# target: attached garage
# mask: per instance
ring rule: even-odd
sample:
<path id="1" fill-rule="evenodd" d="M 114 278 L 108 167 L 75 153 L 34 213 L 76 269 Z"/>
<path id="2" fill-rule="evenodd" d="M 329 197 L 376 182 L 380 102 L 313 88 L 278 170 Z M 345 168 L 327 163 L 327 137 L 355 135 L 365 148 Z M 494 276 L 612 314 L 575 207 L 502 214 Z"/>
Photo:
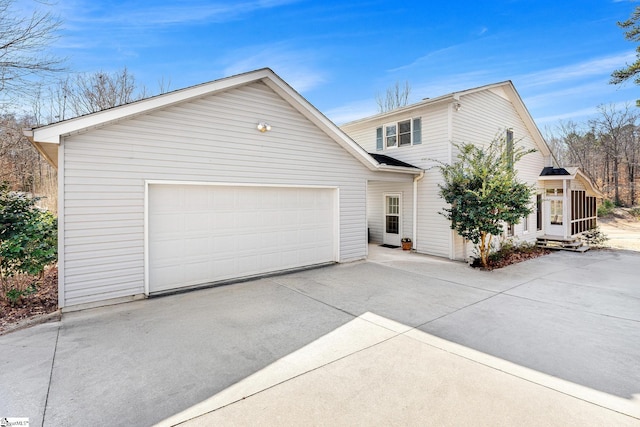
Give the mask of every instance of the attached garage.
<path id="1" fill-rule="evenodd" d="M 41 127 L 24 132 L 40 152 L 58 171 L 58 253 L 59 307 L 70 310 L 117 303 L 153 295 L 320 264 L 358 260 L 367 257 L 367 184 L 371 180 L 410 184 L 419 171 L 411 167 L 391 166 L 379 163 L 268 68 L 262 69 L 149 98 L 133 103 Z"/>
<path id="2" fill-rule="evenodd" d="M 148 198 L 147 214 L 148 218 L 148 293 L 152 294 L 301 267 L 338 261 L 338 190 L 333 188 L 297 187 L 277 187 L 246 185 L 177 184 L 151 183 L 147 186 Z"/>

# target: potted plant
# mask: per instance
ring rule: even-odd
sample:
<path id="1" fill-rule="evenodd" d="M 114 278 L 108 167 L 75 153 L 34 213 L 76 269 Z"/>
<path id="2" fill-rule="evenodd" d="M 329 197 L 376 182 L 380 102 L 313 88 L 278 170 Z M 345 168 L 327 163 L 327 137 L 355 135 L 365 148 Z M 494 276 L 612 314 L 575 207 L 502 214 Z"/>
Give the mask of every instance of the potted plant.
<path id="1" fill-rule="evenodd" d="M 402 249 L 405 250 L 411 250 L 412 248 L 412 242 L 411 238 L 405 237 L 404 236 L 401 240 Z"/>

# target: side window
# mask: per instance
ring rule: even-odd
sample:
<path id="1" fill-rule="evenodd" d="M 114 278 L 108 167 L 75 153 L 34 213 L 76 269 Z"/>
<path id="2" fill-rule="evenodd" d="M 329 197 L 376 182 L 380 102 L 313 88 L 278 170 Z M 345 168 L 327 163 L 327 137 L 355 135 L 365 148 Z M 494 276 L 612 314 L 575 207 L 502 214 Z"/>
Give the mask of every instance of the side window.
<path id="1" fill-rule="evenodd" d="M 513 223 L 507 223 L 506 232 L 507 237 L 513 237 L 515 233 L 515 227 Z"/>
<path id="2" fill-rule="evenodd" d="M 417 145 L 422 143 L 421 134 L 422 129 L 421 124 L 421 118 L 414 118 L 413 121 L 413 145 Z"/>
<path id="3" fill-rule="evenodd" d="M 406 146 L 411 145 L 411 120 L 407 120 L 398 123 L 399 146 Z"/>
<path id="4" fill-rule="evenodd" d="M 397 129 L 396 125 L 390 125 L 386 127 L 386 146 L 387 148 L 392 147 L 396 147 L 397 145 Z"/>
<path id="5" fill-rule="evenodd" d="M 422 144 L 422 133 L 421 118 L 413 118 L 389 124 L 376 128 L 376 150 L 380 151 L 385 149 Z"/>

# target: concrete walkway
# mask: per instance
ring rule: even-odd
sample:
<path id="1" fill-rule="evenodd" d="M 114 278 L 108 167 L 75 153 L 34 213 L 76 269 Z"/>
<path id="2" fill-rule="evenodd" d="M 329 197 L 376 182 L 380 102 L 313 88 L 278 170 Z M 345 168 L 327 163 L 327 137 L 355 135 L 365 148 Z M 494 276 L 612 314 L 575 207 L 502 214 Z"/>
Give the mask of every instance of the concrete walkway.
<path id="1" fill-rule="evenodd" d="M 640 252 L 591 251 L 584 254 L 558 253 L 492 272 L 475 271 L 461 263 L 371 246 L 369 261 L 340 265 L 178 295 L 66 314 L 61 322 L 42 325 L 0 337 L 0 417 L 29 417 L 32 425 L 302 425 L 640 425 Z"/>

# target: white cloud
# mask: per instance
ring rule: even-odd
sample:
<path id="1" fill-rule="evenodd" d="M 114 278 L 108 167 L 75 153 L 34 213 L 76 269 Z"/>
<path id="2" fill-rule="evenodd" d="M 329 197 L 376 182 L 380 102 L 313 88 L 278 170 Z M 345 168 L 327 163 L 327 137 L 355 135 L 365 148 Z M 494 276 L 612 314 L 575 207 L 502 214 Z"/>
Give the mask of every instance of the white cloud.
<path id="1" fill-rule="evenodd" d="M 599 58 L 595 58 L 588 61 L 578 63 L 560 67 L 552 68 L 528 74 L 518 77 L 518 80 L 522 82 L 521 86 L 524 87 L 547 85 L 584 78 L 597 76 L 610 75 L 612 71 L 623 66 L 627 63 L 635 60 L 636 56 L 635 52 L 632 51 Z"/>
<path id="2" fill-rule="evenodd" d="M 205 22 L 224 22 L 239 19 L 243 16 L 258 11 L 277 7 L 297 2 L 298 0 L 250 0 L 238 2 L 230 1 L 221 1 L 213 2 L 201 0 L 193 0 L 172 4 L 152 4 L 143 2 L 138 8 L 135 3 L 128 3 L 126 9 L 120 8 L 109 9 L 92 3 L 88 4 L 78 4 L 78 0 L 73 7 L 65 7 L 60 10 L 65 16 L 65 21 L 75 24 L 89 24 L 93 25 L 97 22 L 103 24 L 110 23 L 118 27 L 132 26 L 138 28 L 185 24 L 195 24 Z"/>
<path id="3" fill-rule="evenodd" d="M 370 99 L 366 100 L 363 100 L 351 102 L 341 106 L 333 108 L 323 113 L 335 123 L 341 125 L 356 120 L 376 114 L 378 111 L 374 100 Z"/>
<path id="4" fill-rule="evenodd" d="M 447 54 L 465 45 L 463 44 L 456 44 L 432 51 L 414 60 L 413 62 L 390 69 L 386 71 L 391 73 L 395 72 L 410 69 L 423 64 L 428 61 L 444 54 Z"/>
<path id="5" fill-rule="evenodd" d="M 240 51 L 234 51 L 233 57 L 225 61 L 230 64 L 225 67 L 224 75 L 232 75 L 267 67 L 272 69 L 298 92 L 304 92 L 316 88 L 326 80 L 324 73 L 314 67 L 318 59 L 316 51 L 297 50 L 283 43 L 278 45 L 262 45 L 245 48 Z"/>

